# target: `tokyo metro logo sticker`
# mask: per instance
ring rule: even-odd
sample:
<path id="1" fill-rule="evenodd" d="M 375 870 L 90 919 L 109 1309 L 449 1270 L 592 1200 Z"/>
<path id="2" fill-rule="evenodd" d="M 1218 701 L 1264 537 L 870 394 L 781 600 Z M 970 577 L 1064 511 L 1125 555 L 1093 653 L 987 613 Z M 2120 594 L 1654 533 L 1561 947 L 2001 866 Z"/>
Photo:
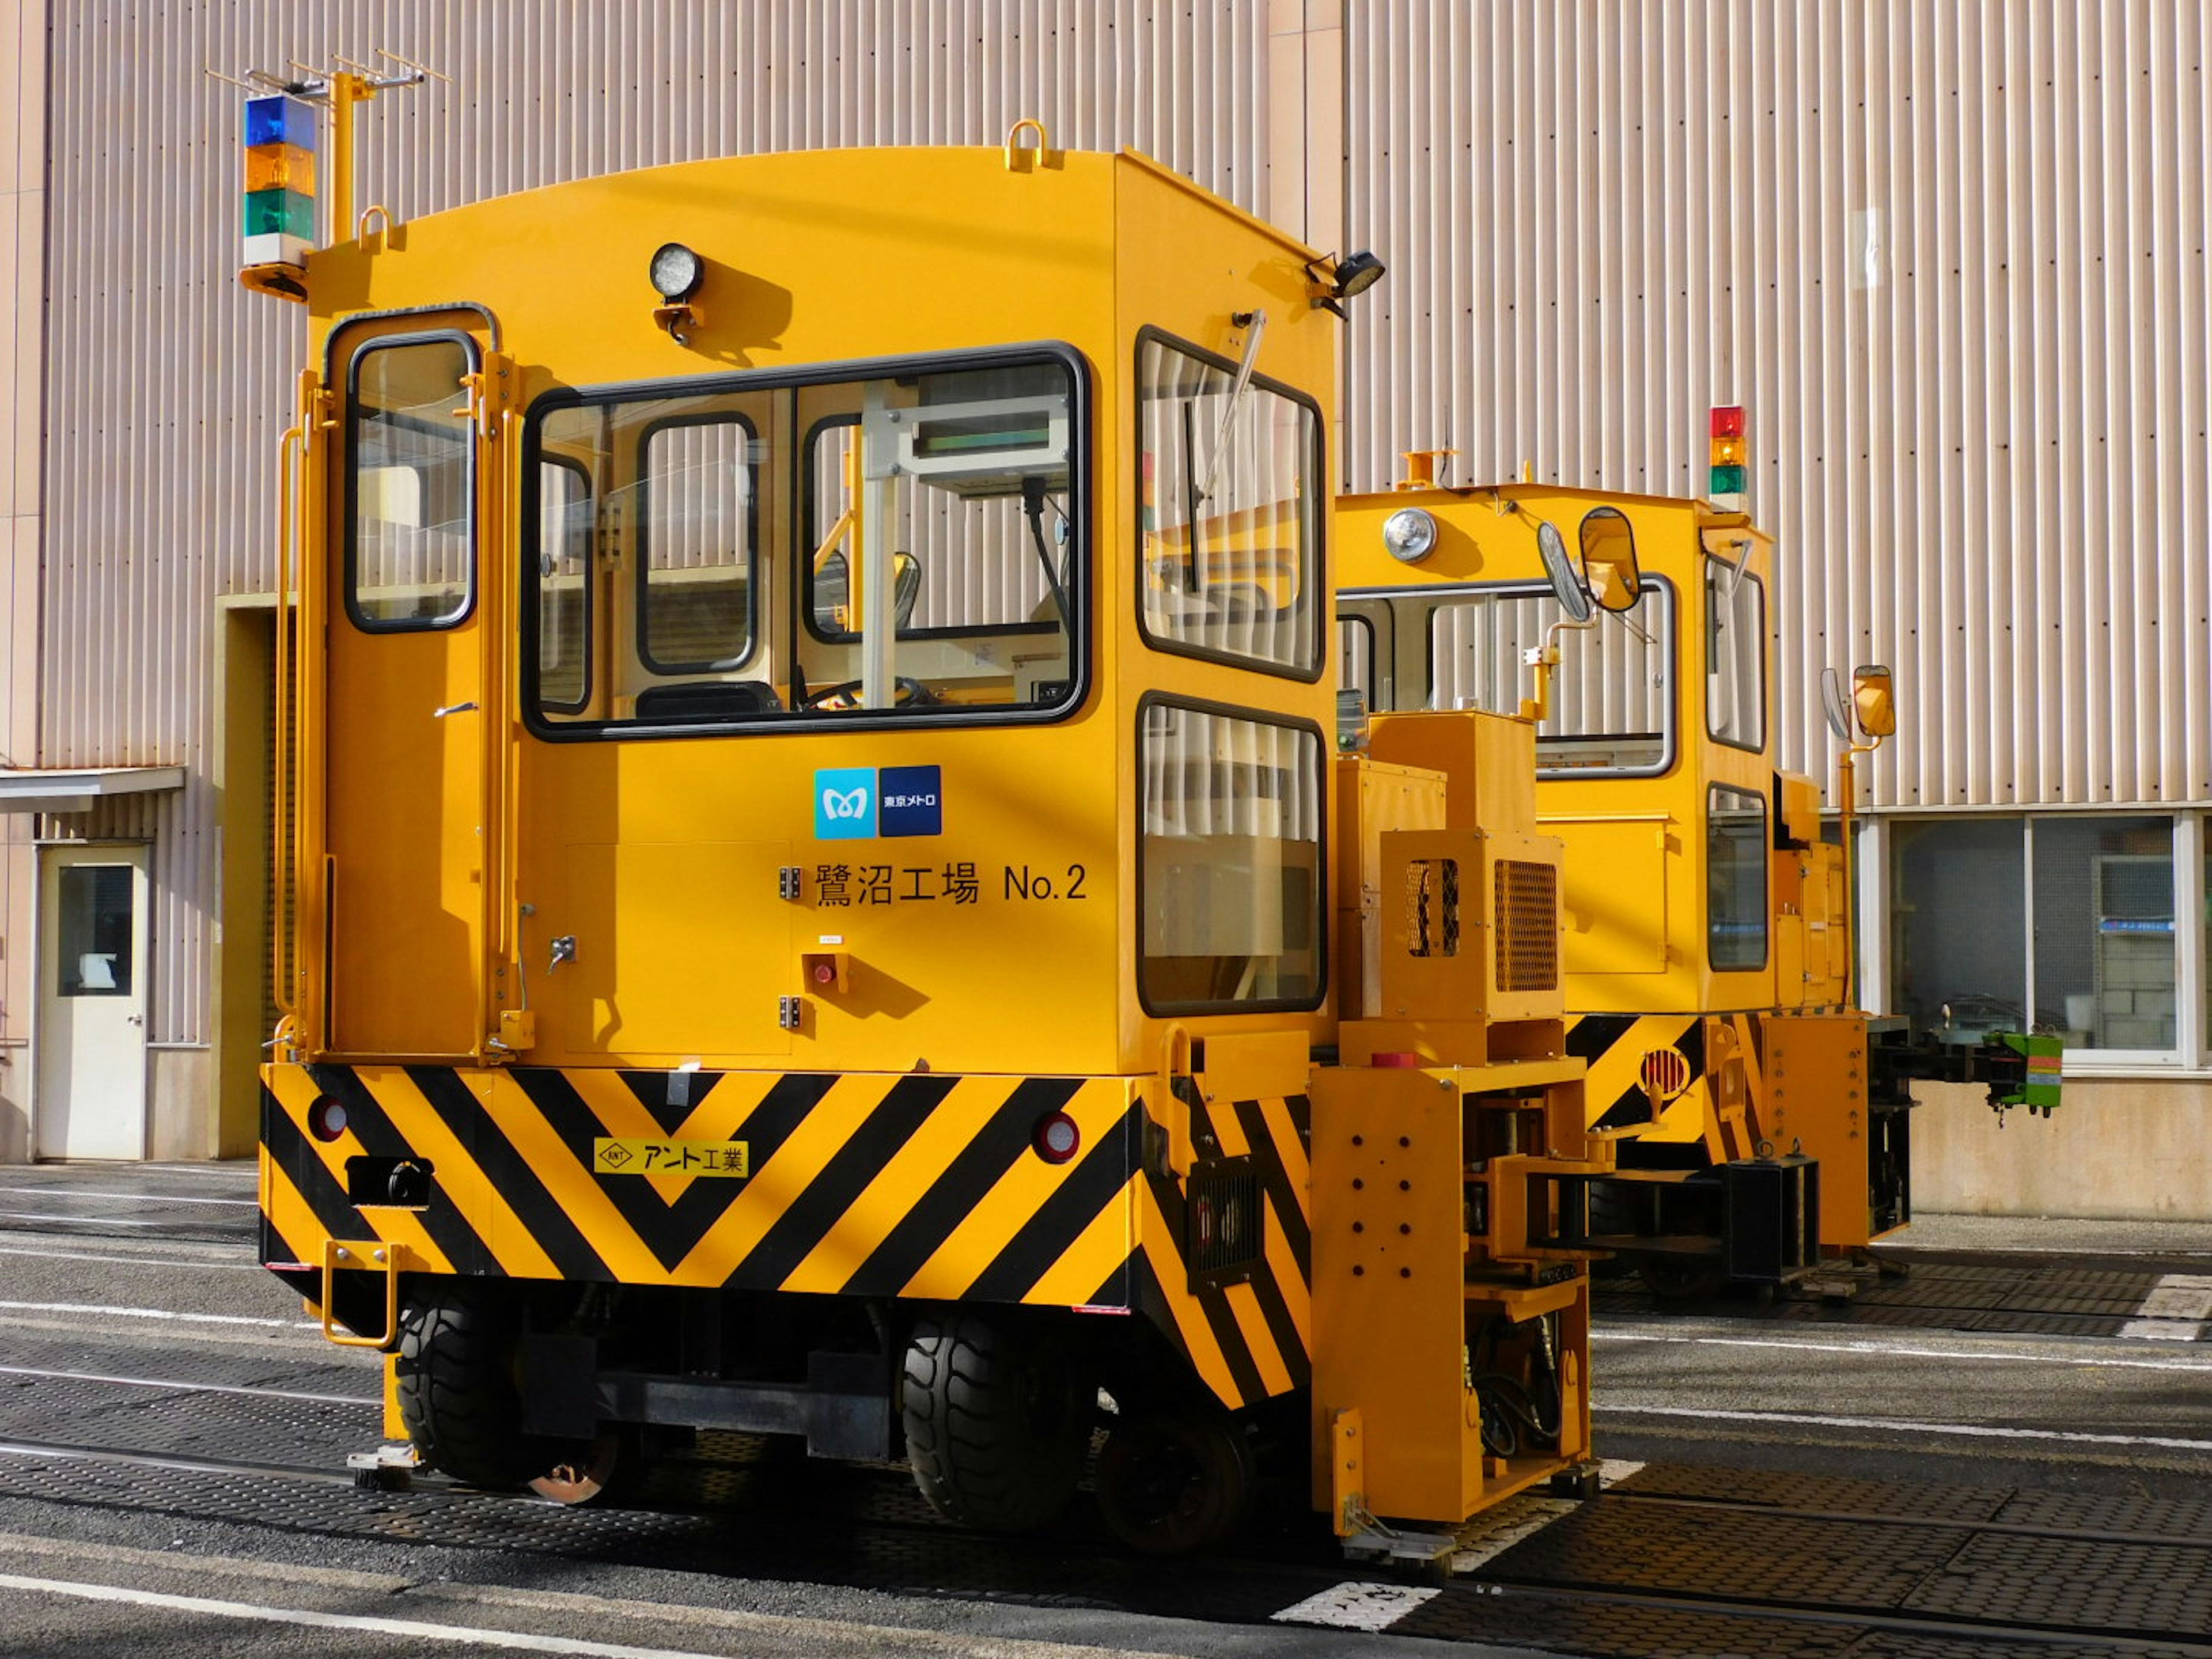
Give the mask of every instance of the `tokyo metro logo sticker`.
<path id="1" fill-rule="evenodd" d="M 815 833 L 817 839 L 869 839 L 877 836 L 877 773 L 873 768 L 818 769 L 815 775 Z"/>
<path id="2" fill-rule="evenodd" d="M 932 836 L 941 835 L 943 817 L 941 768 L 933 765 L 916 767 L 820 769 L 814 774 L 815 834 L 817 840 Z"/>

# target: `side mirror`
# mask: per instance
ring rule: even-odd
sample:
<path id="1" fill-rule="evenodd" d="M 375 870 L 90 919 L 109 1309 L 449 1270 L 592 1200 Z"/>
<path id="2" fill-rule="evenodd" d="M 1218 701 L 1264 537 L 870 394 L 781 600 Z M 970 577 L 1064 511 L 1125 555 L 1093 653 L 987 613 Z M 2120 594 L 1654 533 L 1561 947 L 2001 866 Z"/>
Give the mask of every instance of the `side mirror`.
<path id="1" fill-rule="evenodd" d="M 1589 623 L 1594 614 L 1589 597 L 1575 572 L 1561 532 L 1548 520 L 1540 522 L 1538 535 L 1540 556 L 1553 592 L 1572 623 L 1578 625 Z"/>
<path id="2" fill-rule="evenodd" d="M 1852 738 L 1850 723 L 1841 694 L 1839 676 L 1833 666 L 1822 670 L 1820 684 L 1824 717 L 1830 730 L 1838 741 L 1849 744 Z"/>
<path id="3" fill-rule="evenodd" d="M 1627 518 L 1614 507 L 1601 507 L 1586 514 L 1580 526 L 1583 578 L 1598 606 L 1616 614 L 1633 610 L 1640 600 L 1641 580 L 1632 529 Z"/>
<path id="4" fill-rule="evenodd" d="M 1871 665 L 1856 667 L 1853 678 L 1853 701 L 1859 728 L 1867 736 L 1878 738 L 1893 735 L 1896 729 L 1892 672 L 1887 665 Z"/>

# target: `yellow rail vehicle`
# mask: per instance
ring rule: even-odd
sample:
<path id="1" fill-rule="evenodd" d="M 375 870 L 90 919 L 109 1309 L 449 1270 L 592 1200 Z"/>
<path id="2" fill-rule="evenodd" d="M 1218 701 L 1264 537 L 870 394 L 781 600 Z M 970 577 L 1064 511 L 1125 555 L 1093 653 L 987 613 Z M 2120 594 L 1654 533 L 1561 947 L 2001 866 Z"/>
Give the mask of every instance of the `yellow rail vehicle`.
<path id="1" fill-rule="evenodd" d="M 1668 1293 L 1711 1290 L 1729 1279 L 1778 1284 L 1867 1245 L 1910 1220 L 1910 1077 L 1941 1074 L 1990 1082 L 1992 1103 L 2056 1103 L 2056 1042 L 2022 1036 L 1942 1054 L 1908 1047 L 1903 1024 L 1857 1009 L 1851 988 L 1850 884 L 1841 837 L 1821 820 L 1819 783 L 1776 762 L 1771 538 L 1745 515 L 1694 501 L 1538 485 L 1442 488 L 1433 478 L 1437 453 L 1413 453 L 1408 478 L 1390 491 L 1343 498 L 1336 510 L 1340 665 L 1343 680 L 1380 710 L 1516 708 L 1523 660 L 1539 662 L 1550 691 L 1536 706 L 1539 824 L 1568 847 L 1565 960 L 1571 1051 L 1588 1062 L 1589 1127 L 1618 1143 L 1619 1173 L 1591 1185 L 1590 1230 Z M 1892 730 L 1887 670 L 1865 670 L 1855 686 L 1863 732 Z M 1386 760 L 1421 753 L 1404 714 L 1376 718 L 1372 752 Z M 1597 601 L 1564 620 L 1552 601 L 1560 570 Z M 1846 758 L 1863 749 L 1831 705 Z"/>
<path id="2" fill-rule="evenodd" d="M 1442 717 L 1443 769 L 1337 758 L 1323 552 L 1341 263 L 1297 244 L 1144 159 L 1007 147 L 730 158 L 579 182 L 385 227 L 248 280 L 306 301 L 310 339 L 291 457 L 289 811 L 280 825 L 279 1051 L 265 1069 L 264 1259 L 320 1306 L 333 1339 L 386 1350 L 390 1427 L 456 1476 L 588 1497 L 629 1451 L 696 1428 L 791 1432 L 827 1455 L 908 1457 L 940 1510 L 992 1527 L 1037 1525 L 1070 1500 L 1102 1426 L 1096 1481 L 1109 1521 L 1143 1547 L 1204 1545 L 1236 1523 L 1262 1453 L 1279 1449 L 1347 1535 L 1383 1514 L 1447 1526 L 1587 1458 L 1587 1254 L 1557 1243 L 1559 1176 L 1601 1169 L 1559 1019 L 1558 846 L 1534 827 L 1530 727 L 1479 714 Z"/>

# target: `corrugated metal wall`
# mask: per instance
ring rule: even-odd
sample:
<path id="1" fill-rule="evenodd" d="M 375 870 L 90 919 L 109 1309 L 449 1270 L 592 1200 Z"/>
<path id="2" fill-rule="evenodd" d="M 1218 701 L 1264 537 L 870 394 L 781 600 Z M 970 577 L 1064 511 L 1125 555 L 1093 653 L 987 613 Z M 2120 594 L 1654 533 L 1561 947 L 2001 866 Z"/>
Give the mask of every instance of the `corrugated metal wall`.
<path id="1" fill-rule="evenodd" d="M 1316 64 L 1269 50 L 1293 22 L 1342 21 L 1345 158 L 1317 157 L 1294 193 L 1328 220 L 1340 185 L 1348 242 L 1377 248 L 1392 271 L 1355 309 L 1346 374 L 1346 483 L 1386 482 L 1398 447 L 1451 443 L 1461 479 L 1516 472 L 1664 492 L 1701 487 L 1707 404 L 1737 398 L 1751 406 L 1754 509 L 1781 537 L 1784 751 L 1793 765 L 1825 769 L 1813 680 L 1820 665 L 1887 659 L 1898 666 L 1909 726 L 1871 769 L 1875 804 L 1908 806 L 2166 801 L 2212 797 L 2212 560 L 2208 560 L 2206 56 L 2212 13 L 2186 0 L 1702 4 L 1699 0 L 1293 0 L 1188 8 L 1121 0 L 641 0 L 641 3 L 91 0 L 53 8 L 44 765 L 190 762 L 184 798 L 88 828 L 156 830 L 156 1041 L 206 1037 L 217 848 L 206 765 L 215 731 L 216 596 L 267 587 L 272 457 L 300 334 L 298 313 L 234 288 L 237 92 L 198 74 L 388 46 L 454 77 L 375 106 L 365 118 L 362 195 L 404 216 L 572 176 L 727 152 L 865 142 L 997 142 L 1017 115 L 1042 114 L 1062 145 L 1142 148 L 1250 208 L 1291 201 L 1291 180 L 1267 176 L 1271 136 L 1335 126 L 1285 111 Z"/>
<path id="2" fill-rule="evenodd" d="M 2212 795 L 2212 630 L 2208 630 L 2208 226 L 2206 60 L 2212 10 L 2191 0 L 1700 3 L 1696 0 L 1531 0 L 1462 6 L 1388 0 L 1346 7 L 1348 222 L 1393 268 L 1357 310 L 1347 389 L 1347 481 L 1371 488 L 1392 476 L 1397 448 L 1451 443 L 1461 481 L 1511 474 L 1675 493 L 1703 490 L 1709 404 L 1749 405 L 1754 512 L 1780 536 L 1784 753 L 1794 767 L 1826 769 L 1815 684 L 1820 666 L 1886 659 L 1897 668 L 1907 727 L 1870 768 L 1874 803 L 1903 807 L 2179 801 Z"/>

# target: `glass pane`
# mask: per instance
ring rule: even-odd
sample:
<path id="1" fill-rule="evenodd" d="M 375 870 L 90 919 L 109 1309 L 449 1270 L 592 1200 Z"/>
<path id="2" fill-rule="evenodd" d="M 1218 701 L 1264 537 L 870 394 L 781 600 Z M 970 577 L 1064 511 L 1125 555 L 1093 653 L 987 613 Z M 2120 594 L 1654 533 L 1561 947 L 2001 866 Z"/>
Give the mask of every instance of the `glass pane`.
<path id="1" fill-rule="evenodd" d="M 1338 623 L 1338 682 L 1340 689 L 1358 690 L 1371 708 L 1375 687 L 1374 662 L 1376 641 L 1373 623 L 1364 617 L 1340 617 Z"/>
<path id="2" fill-rule="evenodd" d="M 64 997 L 131 995 L 135 966 L 132 950 L 135 869 L 128 865 L 76 865 L 64 866 L 58 872 L 58 995 Z"/>
<path id="3" fill-rule="evenodd" d="M 1755 576 L 1738 574 L 1736 566 L 1710 557 L 1705 562 L 1706 641 L 1705 661 L 1708 726 L 1711 736 L 1720 741 L 1756 751 L 1764 746 L 1764 673 L 1765 641 L 1762 585 Z"/>
<path id="4" fill-rule="evenodd" d="M 1893 978 L 1897 1010 L 1909 1016 L 1917 1031 L 1936 1031 L 1946 1043 L 1976 1047 L 1988 1030 L 2023 1029 L 2027 967 L 2022 908 L 2025 890 L 2024 824 L 2018 819 L 1957 819 L 1894 824 L 1891 837 L 1891 941 Z"/>
<path id="5" fill-rule="evenodd" d="M 708 672 L 737 666 L 749 653 L 751 635 L 752 526 L 752 427 L 739 417 L 669 422 L 647 429 L 641 456 L 638 533 L 643 547 L 639 658 L 659 673 Z"/>
<path id="6" fill-rule="evenodd" d="M 1151 639 L 1303 673 L 1318 669 L 1321 643 L 1316 625 L 1318 540 L 1314 521 L 1321 491 L 1317 423 L 1311 409 L 1252 380 L 1239 391 L 1234 370 L 1196 358 L 1157 338 L 1139 344 L 1140 512 L 1145 570 L 1142 619 Z"/>
<path id="7" fill-rule="evenodd" d="M 1563 629 L 1558 636 L 1561 661 L 1553 678 L 1549 713 L 1538 730 L 1538 761 L 1541 775 L 1584 775 L 1595 772 L 1650 770 L 1663 766 L 1670 749 L 1668 665 L 1674 624 L 1672 594 L 1656 583 L 1646 583 L 1644 599 L 1632 618 L 1601 612 L 1594 628 Z M 1533 689 L 1524 657 L 1564 616 L 1548 586 L 1517 586 L 1469 590 L 1437 604 L 1430 622 L 1431 684 L 1427 706 L 1437 709 L 1473 708 L 1513 715 Z M 1421 707 L 1401 692 L 1393 699 L 1396 707 Z"/>
<path id="8" fill-rule="evenodd" d="M 1710 790 L 1707 837 L 1709 955 L 1716 970 L 1741 970 L 1763 967 L 1767 958 L 1768 908 L 1766 800 L 1761 795 L 1718 786 Z"/>
<path id="9" fill-rule="evenodd" d="M 539 466 L 538 584 L 538 696 L 542 706 L 571 711 L 584 706 L 588 691 L 589 581 L 592 528 L 589 474 L 580 464 L 544 460 Z"/>
<path id="10" fill-rule="evenodd" d="M 1140 978 L 1147 1005 L 1158 1012 L 1285 1002 L 1310 1006 L 1321 994 L 1319 835 L 1322 805 L 1321 744 L 1311 732 L 1157 703 L 1145 711 L 1140 758 L 1141 896 L 1144 948 Z"/>
<path id="11" fill-rule="evenodd" d="M 466 615 L 471 599 L 474 544 L 472 440 L 462 382 L 472 366 L 466 348 L 457 340 L 368 347 L 354 358 L 350 435 L 349 609 L 356 622 L 366 627 L 402 628 L 448 625 Z"/>
<path id="12" fill-rule="evenodd" d="M 1073 380 L 1055 363 L 906 375 L 811 388 L 805 398 L 806 521 L 800 547 L 805 593 L 801 662 L 807 709 L 830 714 L 865 707 L 868 640 L 889 633 L 891 681 L 879 704 L 908 708 L 1038 707 L 1063 702 L 1073 687 L 1068 619 L 1076 604 L 1078 504 L 1072 496 Z M 868 592 L 870 557 L 881 555 L 882 596 Z"/>
<path id="13" fill-rule="evenodd" d="M 2071 1044 L 2103 1048 L 2169 1051 L 2177 1046 L 2175 898 L 2172 819 L 2149 816 L 2122 818 L 2037 818 L 2033 825 L 2034 1018 L 2037 1024 L 2063 1030 Z"/>

